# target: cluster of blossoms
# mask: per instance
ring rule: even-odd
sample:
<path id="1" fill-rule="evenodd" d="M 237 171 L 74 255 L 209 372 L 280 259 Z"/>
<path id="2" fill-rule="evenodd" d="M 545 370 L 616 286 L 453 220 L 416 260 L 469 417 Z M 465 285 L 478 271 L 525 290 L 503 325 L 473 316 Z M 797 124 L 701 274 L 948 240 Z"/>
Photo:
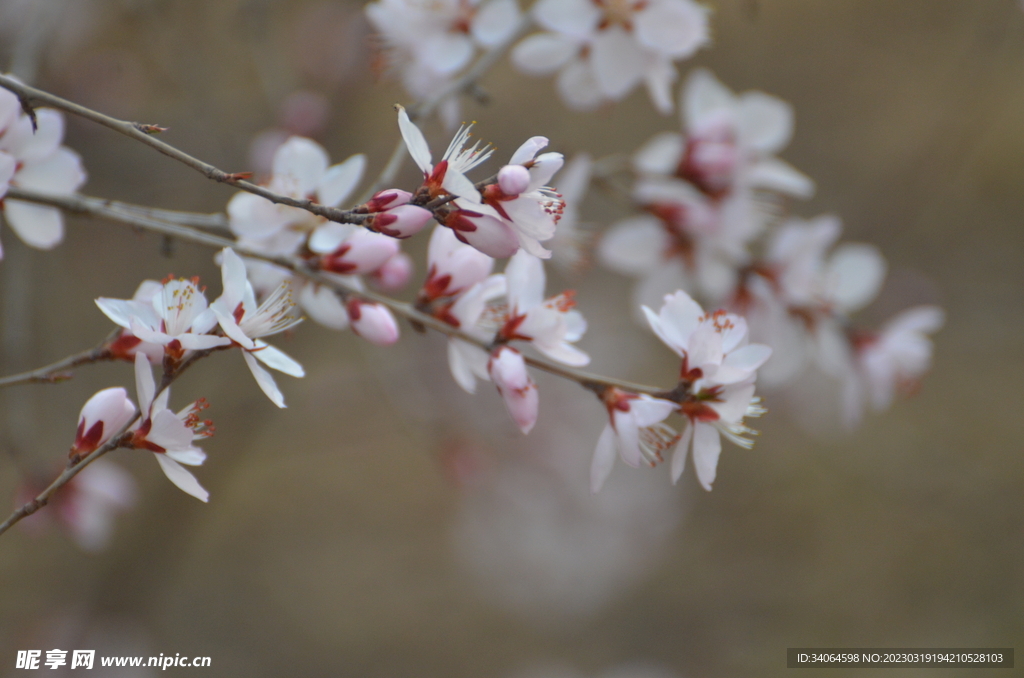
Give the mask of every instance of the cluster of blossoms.
<path id="1" fill-rule="evenodd" d="M 61 145 L 64 135 L 64 119 L 62 114 L 52 109 L 38 109 L 31 117 L 24 111 L 16 95 L 5 89 L 0 89 L 0 202 L 3 206 L 4 220 L 27 245 L 41 249 L 51 249 L 63 240 L 64 231 L 62 214 L 57 208 L 4 198 L 10 186 L 50 195 L 70 195 L 85 183 L 86 175 L 79 156 L 73 150 Z"/>
<path id="2" fill-rule="evenodd" d="M 97 392 L 83 407 L 70 456 L 75 461 L 86 457 L 114 439 L 116 446 L 153 451 L 166 476 L 185 492 L 207 502 L 208 494 L 181 464 L 201 465 L 206 455 L 192 443 L 213 433 L 212 423 L 199 418 L 207 403 L 202 398 L 176 413 L 167 408 L 170 392 L 165 383 L 158 390 L 150 364 L 159 364 L 166 379 L 199 352 L 239 347 L 258 385 L 275 405 L 284 408 L 284 399 L 274 380 L 260 363 L 295 377 L 305 376 L 301 365 L 281 351 L 263 341 L 262 337 L 282 332 L 301 321 L 290 313 L 293 306 L 286 282 L 257 305 L 243 260 L 230 248 L 221 251 L 223 294 L 210 305 L 197 279 L 168 279 L 163 282 L 145 281 L 131 300 L 99 298 L 96 305 L 122 329 L 107 345 L 109 357 L 134 361 L 138 410 L 123 387 L 114 387 Z"/>
<path id="3" fill-rule="evenodd" d="M 469 65 L 478 48 L 491 49 L 511 38 L 520 22 L 521 14 L 516 0 L 436 0 L 429 2 L 414 0 L 382 0 L 366 5 L 366 15 L 383 42 L 386 67 L 396 71 L 409 94 L 420 100 L 428 98 Z M 458 100 L 450 97 L 445 103 L 441 116 L 452 126 L 458 118 Z"/>
<path id="4" fill-rule="evenodd" d="M 566 105 L 577 110 L 592 110 L 607 102 L 621 100 L 642 83 L 656 108 L 667 115 L 673 108 L 671 91 L 677 76 L 675 62 L 689 57 L 709 43 L 708 8 L 692 0 L 541 0 L 532 6 L 529 17 L 542 31 L 525 37 L 512 51 L 512 63 L 524 73 L 541 76 L 557 73 L 557 88 Z M 420 100 L 428 98 L 470 64 L 477 46 L 488 50 L 513 38 L 522 18 L 516 0 L 443 0 L 427 3 L 416 0 L 379 0 L 366 6 L 366 15 L 384 43 L 386 63 L 398 72 L 407 91 Z M 459 115 L 456 98 L 445 100 L 441 116 L 451 127 Z"/>
<path id="5" fill-rule="evenodd" d="M 402 106 L 396 106 L 400 137 L 423 178 L 412 190 L 385 188 L 342 209 L 362 181 L 367 159 L 359 153 L 333 166 L 321 145 L 301 136 L 288 137 L 276 150 L 265 185 L 277 202 L 247 191 L 235 194 L 225 208 L 235 244 L 218 253 L 224 291 L 210 303 L 197 279 L 145 280 L 131 299 L 99 298 L 96 304 L 121 329 L 106 346 L 106 357 L 134 362 L 137 399 L 121 387 L 101 390 L 84 405 L 70 454 L 73 464 L 117 447 L 149 450 L 173 484 L 205 502 L 209 495 L 185 466 L 200 466 L 206 457 L 194 442 L 213 433 L 202 398 L 176 413 L 168 409 L 170 382 L 191 363 L 214 351 L 238 349 L 262 391 L 280 408 L 285 400 L 268 368 L 302 378 L 303 366 L 263 339 L 299 324 L 296 307 L 325 327 L 348 330 L 377 345 L 392 345 L 400 336 L 395 311 L 447 333 L 450 372 L 461 389 L 474 394 L 479 381 L 493 382 L 515 424 L 526 435 L 538 421 L 540 396 L 528 364 L 570 377 L 598 396 L 609 417 L 592 456 L 591 491 L 602 488 L 618 457 L 629 466 L 657 465 L 671 449 L 670 480 L 678 482 L 691 455 L 698 483 L 711 490 L 724 437 L 745 449 L 753 444 L 745 419 L 765 413 L 754 388 L 759 374 L 767 387 L 790 383 L 811 364 L 839 381 L 846 422 L 859 422 L 866 406 L 885 409 L 898 391 L 909 390 L 931 365 L 931 335 L 943 323 L 943 311 L 930 305 L 907 310 L 873 333 L 854 327 L 850 318 L 880 293 L 886 262 L 872 245 L 837 243 L 842 226 L 832 216 L 806 221 L 782 216 L 788 200 L 810 198 L 814 182 L 777 157 L 793 135 L 793 109 L 780 99 L 760 92 L 732 93 L 707 70 L 697 69 L 684 85 L 679 106 L 683 130 L 658 134 L 633 155 L 631 198 L 639 213 L 613 224 L 596 247 L 598 258 L 612 270 L 637 278 L 635 305 L 651 330 L 682 360 L 673 387 L 660 391 L 574 371 L 591 360 L 576 344 L 588 329 L 571 290 L 547 297 L 545 259 L 574 271 L 587 262 L 587 237 L 579 227 L 579 207 L 595 163 L 582 153 L 560 174 L 563 194 L 548 186 L 565 161 L 542 136 L 530 137 L 491 177 L 475 182 L 467 175 L 493 156 L 493 147 L 471 139 L 472 124 L 461 127 L 437 162 L 425 137 Z M 585 111 L 622 98 L 643 82 L 659 111 L 670 113 L 677 63 L 708 43 L 708 9 L 692 0 L 539 0 L 529 14 L 542 31 L 526 37 L 512 51 L 512 63 L 532 74 L 558 73 L 558 90 L 570 106 Z M 478 47 L 509 46 L 523 22 L 516 0 L 377 0 L 365 9 L 408 89 L 422 102 L 467 68 Z M 16 95 L 0 88 L 0 194 L 5 220 L 27 244 L 48 249 L 61 241 L 63 227 L 59 210 L 4 197 L 12 187 L 53 195 L 74 193 L 86 178 L 77 154 L 61 146 L 64 119 L 46 108 L 27 115 Z M 368 290 L 399 291 L 412 279 L 414 265 L 399 243 L 433 223 L 426 273 L 412 308 Z M 106 515 L 122 504 L 100 491 L 82 494 L 99 498 L 92 515 Z M 442 116 L 455 120 L 457 100 L 450 97 Z M 501 273 L 494 273 L 497 259 L 508 259 Z"/>
<path id="6" fill-rule="evenodd" d="M 637 176 L 631 197 L 642 213 L 615 223 L 598 246 L 602 262 L 615 271 L 639 278 L 634 295 L 638 304 L 651 304 L 672 290 L 683 289 L 746 317 L 752 336 L 775 349 L 761 373 L 768 387 L 791 383 L 809 363 L 841 381 L 844 420 L 851 425 L 860 420 L 866 399 L 878 410 L 888 405 L 895 390 L 913 384 L 930 366 L 931 345 L 926 335 L 942 326 L 942 311 L 932 306 L 909 310 L 877 334 L 853 328 L 849 317 L 873 300 L 881 288 L 887 265 L 874 246 L 846 243 L 829 252 L 842 230 L 837 218 L 825 216 L 808 222 L 797 218 L 779 219 L 779 207 L 786 199 L 811 197 L 814 182 L 774 155 L 787 145 L 793 130 L 793 112 L 787 103 L 757 91 L 735 96 L 706 70 L 696 70 L 688 79 L 681 98 L 683 133 L 667 132 L 655 136 L 633 156 L 633 169 Z"/>

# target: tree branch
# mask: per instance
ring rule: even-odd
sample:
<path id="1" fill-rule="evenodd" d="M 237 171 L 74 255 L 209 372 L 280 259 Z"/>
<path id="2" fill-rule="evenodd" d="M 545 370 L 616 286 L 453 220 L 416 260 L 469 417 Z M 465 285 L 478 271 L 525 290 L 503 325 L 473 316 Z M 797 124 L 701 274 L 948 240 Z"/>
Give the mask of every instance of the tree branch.
<path id="1" fill-rule="evenodd" d="M 24 84 L 11 76 L 0 75 L 0 86 L 17 95 L 27 111 L 31 111 L 33 105 L 38 104 L 49 106 L 86 119 L 109 128 L 155 149 L 161 153 L 182 163 L 201 173 L 208 178 L 254 194 L 276 203 L 299 208 L 333 221 L 344 223 L 361 224 L 370 216 L 320 204 L 308 199 L 298 199 L 278 193 L 245 180 L 246 173 L 227 173 L 152 136 L 164 129 L 156 126 L 120 120 Z"/>
<path id="2" fill-rule="evenodd" d="M 493 346 L 433 316 L 421 312 L 412 305 L 369 290 L 360 290 L 342 280 L 312 269 L 301 259 L 267 255 L 246 247 L 226 238 L 143 215 L 144 208 L 135 209 L 113 206 L 110 201 L 81 195 L 50 196 L 11 186 L 6 197 L 60 208 L 72 213 L 108 219 L 153 232 L 213 248 L 231 247 L 241 256 L 264 261 L 282 267 L 305 279 L 330 288 L 344 297 L 357 297 L 382 304 L 401 317 L 451 337 L 460 339 L 489 352 Z M 574 381 L 591 390 L 598 391 L 610 386 L 636 393 L 655 395 L 667 393 L 663 389 L 616 379 L 567 367 L 548 359 L 524 356 L 526 363 L 540 370 Z"/>
<path id="3" fill-rule="evenodd" d="M 69 379 L 73 376 L 68 370 L 86 364 L 112 359 L 109 349 L 109 342 L 116 336 L 116 332 L 98 346 L 67 357 L 61 360 L 40 368 L 22 373 L 0 378 L 0 388 L 10 386 L 33 383 L 55 383 Z"/>

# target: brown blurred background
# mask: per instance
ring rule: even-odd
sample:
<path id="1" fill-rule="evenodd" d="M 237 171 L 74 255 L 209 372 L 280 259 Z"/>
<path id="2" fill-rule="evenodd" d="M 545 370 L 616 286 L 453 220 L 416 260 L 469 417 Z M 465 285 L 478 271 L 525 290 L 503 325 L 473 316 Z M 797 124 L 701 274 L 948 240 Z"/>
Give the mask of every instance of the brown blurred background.
<path id="1" fill-rule="evenodd" d="M 876 242 L 890 260 L 890 284 L 866 322 L 915 303 L 939 301 L 948 311 L 948 325 L 937 335 L 935 365 L 920 393 L 846 435 L 827 425 L 827 409 L 771 396 L 754 451 L 725 446 L 714 492 L 700 491 L 690 473 L 673 489 L 664 470 L 616 472 L 601 496 L 589 496 L 587 470 L 604 414 L 586 392 L 541 376 L 542 420 L 531 437 L 519 437 L 490 386 L 468 397 L 448 377 L 442 341 L 407 329 L 398 347 L 382 350 L 308 323 L 275 343 L 306 365 L 306 379 L 277 378 L 290 407 L 279 411 L 259 392 L 238 356 L 216 356 L 176 385 L 172 406 L 206 395 L 219 431 L 197 476 L 212 494 L 205 506 L 170 486 L 148 454 L 114 453 L 142 486 L 138 507 L 119 519 L 111 547 L 85 555 L 56 528 L 36 535 L 18 529 L 0 538 L 0 675 L 13 675 L 16 649 L 97 649 L 99 654 L 208 655 L 213 668 L 170 671 L 219 676 L 507 676 L 556 663 L 590 676 L 623 662 L 646 661 L 681 676 L 784 676 L 787 646 L 1012 647 L 1020 641 L 1024 616 L 1024 263 L 1024 9 L 1009 0 L 723 0 L 713 4 L 714 46 L 680 68 L 707 65 L 733 90 L 763 89 L 795 104 L 797 135 L 783 157 L 818 181 L 818 195 L 795 212 L 841 214 L 848 239 Z M 406 99 L 395 83 L 373 83 L 366 48 L 370 41 L 359 3 L 273 0 L 0 0 L 0 70 L 15 69 L 46 89 L 117 116 L 168 126 L 164 139 L 229 171 L 251 169 L 250 143 L 257 133 L 287 124 L 317 138 L 335 161 L 365 151 L 371 175 L 382 167 L 398 136 L 390 104 Z M 159 239 L 107 223 L 71 219 L 64 245 L 49 253 L 28 250 L 3 227 L 3 372 L 27 370 L 91 346 L 111 329 L 92 301 L 97 296 L 129 297 L 142 278 L 200 274 L 216 296 L 221 284 L 209 251 L 179 243 L 163 254 Z M 589 117 L 569 112 L 556 100 L 551 82 L 519 76 L 504 63 L 484 81 L 491 105 L 467 104 L 465 114 L 504 156 L 529 135 L 544 134 L 565 154 L 630 152 L 651 135 L 679 124 L 653 112 L 643 92 Z M 0 502 L 10 502 L 25 470 L 52 475 L 70 443 L 80 405 L 100 387 L 132 384 L 130 365 L 84 367 L 69 384 L 8 388 L 3 399 Z M 69 119 L 67 143 L 83 155 L 90 177 L 87 194 L 185 210 L 221 211 L 232 192 L 106 129 Z M 627 307 L 631 282 L 595 268 L 576 280 L 549 280 L 549 291 L 573 285 L 592 328 L 582 343 L 598 371 L 656 383 L 674 366 L 663 346 L 632 324 Z M 621 214 L 615 202 L 596 196 L 583 208 L 586 220 L 605 226 Z M 967 670 L 876 670 L 872 676 L 971 675 Z M 435 123 L 424 127 L 434 149 L 443 148 L 447 135 Z M 425 237 L 409 244 L 422 278 Z M 298 90 L 309 95 L 282 114 L 282 101 Z"/>

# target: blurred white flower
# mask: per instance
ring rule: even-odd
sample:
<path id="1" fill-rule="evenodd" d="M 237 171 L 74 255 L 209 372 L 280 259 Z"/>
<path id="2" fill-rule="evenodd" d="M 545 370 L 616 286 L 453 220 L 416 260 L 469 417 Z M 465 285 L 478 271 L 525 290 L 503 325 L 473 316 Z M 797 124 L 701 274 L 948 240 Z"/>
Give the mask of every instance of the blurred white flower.
<path id="1" fill-rule="evenodd" d="M 512 54 L 513 64 L 528 74 L 543 75 L 559 71 L 557 83 L 560 94 L 567 105 L 578 110 L 591 110 L 606 101 L 621 100 L 641 83 L 646 85 L 653 103 L 660 112 L 668 114 L 672 110 L 671 87 L 677 76 L 674 62 L 690 56 L 709 41 L 707 8 L 691 0 L 652 0 L 645 2 L 626 0 L 540 0 L 532 10 L 535 20 L 547 31 L 529 36 L 516 46 Z"/>

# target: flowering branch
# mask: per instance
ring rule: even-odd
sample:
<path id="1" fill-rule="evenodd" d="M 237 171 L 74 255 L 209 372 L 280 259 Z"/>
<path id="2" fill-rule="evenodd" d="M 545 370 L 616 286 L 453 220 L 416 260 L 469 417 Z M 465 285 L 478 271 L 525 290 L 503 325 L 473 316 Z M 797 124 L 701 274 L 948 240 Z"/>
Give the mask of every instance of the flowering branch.
<path id="1" fill-rule="evenodd" d="M 0 525 L 0 536 L 19 521 L 34 513 L 48 504 L 51 498 L 58 490 L 69 482 L 85 468 L 107 453 L 115 449 L 129 445 L 132 437 L 129 432 L 144 414 L 140 410 L 105 443 L 84 457 L 73 456 L 66 467 L 56 479 L 38 495 L 15 511 Z M 177 378 L 200 359 L 204 358 L 217 349 L 210 349 L 195 352 L 170 372 L 166 371 L 156 391 L 158 395 L 168 388 Z"/>
<path id="2" fill-rule="evenodd" d="M 356 297 L 379 303 L 416 325 L 429 328 L 450 337 L 454 337 L 490 352 L 494 346 L 442 320 L 418 310 L 411 304 L 368 290 L 360 290 L 347 283 L 314 270 L 301 260 L 287 257 L 269 256 L 228 239 L 179 224 L 166 222 L 146 214 L 146 208 L 126 205 L 98 198 L 79 195 L 65 196 L 49 196 L 13 187 L 7 192 L 10 198 L 59 208 L 71 213 L 108 219 L 174 238 L 218 249 L 230 247 L 243 256 L 264 261 L 286 269 L 299 276 L 333 290 L 344 298 Z M 650 386 L 638 384 L 567 367 L 546 359 L 524 356 L 525 363 L 541 370 L 571 380 L 600 395 L 611 387 L 639 394 L 666 397 L 672 392 Z"/>

